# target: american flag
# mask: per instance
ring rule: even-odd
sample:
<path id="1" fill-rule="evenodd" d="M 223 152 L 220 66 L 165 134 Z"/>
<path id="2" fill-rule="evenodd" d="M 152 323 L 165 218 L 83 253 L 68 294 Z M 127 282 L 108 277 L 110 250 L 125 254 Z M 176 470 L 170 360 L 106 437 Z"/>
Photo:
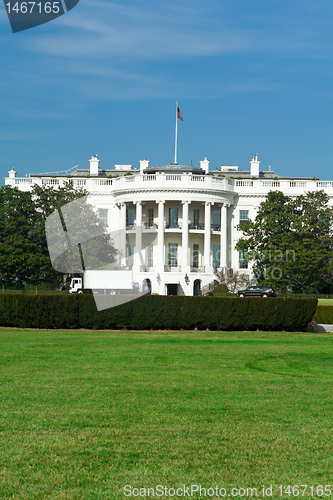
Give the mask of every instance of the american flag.
<path id="1" fill-rule="evenodd" d="M 178 119 L 181 119 L 179 120 L 184 121 L 182 114 L 178 106 L 177 109 L 177 115 Z"/>

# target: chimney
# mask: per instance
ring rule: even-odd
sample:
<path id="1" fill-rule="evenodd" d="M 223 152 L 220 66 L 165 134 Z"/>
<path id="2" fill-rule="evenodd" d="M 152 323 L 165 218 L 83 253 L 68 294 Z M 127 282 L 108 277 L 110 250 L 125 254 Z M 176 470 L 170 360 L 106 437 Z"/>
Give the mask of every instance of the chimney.
<path id="1" fill-rule="evenodd" d="M 206 156 L 204 160 L 199 162 L 200 164 L 200 168 L 204 170 L 206 174 L 209 172 L 209 167 L 210 163 L 208 159 L 207 158 Z"/>
<path id="2" fill-rule="evenodd" d="M 258 160 L 258 154 L 254 155 L 256 156 L 252 156 L 252 158 L 250 162 L 250 172 L 251 176 L 255 177 L 259 177 L 259 167 L 260 163 Z"/>
<path id="3" fill-rule="evenodd" d="M 99 172 L 99 165 L 100 161 L 98 159 L 98 154 L 96 154 L 89 160 L 90 166 L 90 175 L 94 176 L 98 176 Z"/>
<path id="4" fill-rule="evenodd" d="M 7 176 L 11 179 L 14 179 L 16 176 L 16 172 L 13 166 L 10 171 L 8 173 L 9 175 Z"/>
<path id="5" fill-rule="evenodd" d="M 145 160 L 141 160 L 139 161 L 140 165 L 140 174 L 143 174 L 143 171 L 147 168 L 148 168 L 150 163 L 146 158 Z"/>

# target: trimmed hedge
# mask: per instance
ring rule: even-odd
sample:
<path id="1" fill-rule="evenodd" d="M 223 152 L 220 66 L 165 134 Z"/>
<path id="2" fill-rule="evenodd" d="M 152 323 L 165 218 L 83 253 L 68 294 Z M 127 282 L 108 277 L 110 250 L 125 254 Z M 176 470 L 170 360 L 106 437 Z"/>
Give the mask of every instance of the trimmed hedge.
<path id="1" fill-rule="evenodd" d="M 92 295 L 67 295 L 59 296 L 49 295 L 35 296 L 7 294 L 0 296 L 0 325 L 9 327 L 55 329 L 113 329 L 126 328 L 136 330 L 164 329 L 185 330 L 252 330 L 297 331 L 304 330 L 313 317 L 316 309 L 317 299 L 279 298 L 251 298 L 164 296 L 144 296 L 122 305 L 98 312 Z"/>
<path id="2" fill-rule="evenodd" d="M 333 306 L 327 305 L 318 305 L 317 308 L 316 312 L 313 318 L 314 321 L 319 324 L 333 324 Z"/>

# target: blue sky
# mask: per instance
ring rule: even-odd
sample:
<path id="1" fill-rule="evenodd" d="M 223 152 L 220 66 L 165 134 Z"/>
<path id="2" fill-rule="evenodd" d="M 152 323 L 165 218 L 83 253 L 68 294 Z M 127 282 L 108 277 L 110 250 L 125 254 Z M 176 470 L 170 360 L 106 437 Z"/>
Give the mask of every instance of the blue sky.
<path id="1" fill-rule="evenodd" d="M 15 34 L 11 32 L 4 5 L 0 4 L 1 72 L 1 106 L 0 162 L 2 179 L 13 166 L 21 177 L 28 173 L 66 170 L 76 165 L 85 168 L 92 154 L 98 153 L 103 167 L 110 168 L 116 163 L 139 165 L 139 159 L 148 158 L 153 165 L 173 162 L 174 149 L 175 101 L 177 98 L 185 121 L 179 123 L 178 163 L 195 165 L 207 155 L 213 169 L 222 165 L 237 165 L 246 170 L 252 154 L 258 153 L 262 169 L 272 168 L 278 175 L 305 176 L 333 179 L 333 64 L 333 5 L 331 1 L 285 0 L 170 0 L 166 2 L 147 0 L 126 1 L 80 0 L 79 4 L 63 17 L 42 26 Z"/>

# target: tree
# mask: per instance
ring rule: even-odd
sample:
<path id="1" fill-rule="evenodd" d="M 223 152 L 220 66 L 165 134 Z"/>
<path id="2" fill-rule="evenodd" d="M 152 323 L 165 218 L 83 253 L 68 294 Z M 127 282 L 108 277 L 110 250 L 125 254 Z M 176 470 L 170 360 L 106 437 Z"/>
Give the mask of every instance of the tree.
<path id="1" fill-rule="evenodd" d="M 47 260 L 47 269 L 43 278 L 53 282 L 56 287 L 63 279 L 63 275 L 55 271 L 50 261 L 45 229 L 45 224 L 47 217 L 57 210 L 59 211 L 61 207 L 88 194 L 84 189 L 75 189 L 72 180 L 66 181 L 62 187 L 56 188 L 48 186 L 42 186 L 34 185 L 31 193 L 37 217 L 34 227 L 34 235 L 37 243 L 42 254 Z"/>
<path id="2" fill-rule="evenodd" d="M 3 283 L 16 281 L 19 280 L 23 281 L 36 282 L 47 275 L 49 264 L 49 260 L 42 250 L 36 238 L 36 228 L 38 225 L 38 217 L 30 192 L 21 192 L 16 188 L 12 188 L 8 186 L 3 186 L 0 190 L 0 279 Z"/>
<path id="3" fill-rule="evenodd" d="M 260 204 L 255 220 L 250 220 L 238 227 L 242 230 L 244 235 L 236 245 L 237 249 L 246 253 L 248 262 L 253 262 L 253 270 L 259 284 L 268 285 L 279 288 L 283 292 L 291 288 L 295 291 L 313 293 L 324 288 L 333 279 L 332 254 L 333 239 L 332 234 L 333 213 L 332 208 L 328 206 L 329 197 L 322 191 L 309 192 L 293 199 L 278 191 L 269 193 L 266 200 Z"/>
<path id="4" fill-rule="evenodd" d="M 250 276 L 246 273 L 239 271 L 234 272 L 230 269 L 226 269 L 226 273 L 217 269 L 214 274 L 217 279 L 218 284 L 226 285 L 227 289 L 234 294 L 237 290 L 247 288 L 250 284 Z"/>
<path id="5" fill-rule="evenodd" d="M 62 215 L 61 207 L 86 196 L 87 192 L 81 189 L 75 191 L 72 181 L 67 181 L 63 187 L 57 188 L 45 186 L 35 186 L 31 192 L 23 192 L 9 186 L 5 186 L 0 189 L 0 282 L 5 283 L 13 282 L 17 280 L 37 284 L 41 281 L 53 281 L 56 287 L 63 281 L 63 275 L 53 268 L 50 259 L 45 229 L 45 224 L 47 217 L 57 210 Z M 85 242 L 84 249 L 87 256 L 87 268 L 106 262 L 110 263 L 114 261 L 115 251 L 111 244 L 110 238 L 99 220 L 98 216 L 89 204 L 84 200 L 76 217 L 81 229 L 88 225 L 99 228 L 99 237 L 90 242 Z M 77 271 L 83 268 L 78 267 Z"/>

